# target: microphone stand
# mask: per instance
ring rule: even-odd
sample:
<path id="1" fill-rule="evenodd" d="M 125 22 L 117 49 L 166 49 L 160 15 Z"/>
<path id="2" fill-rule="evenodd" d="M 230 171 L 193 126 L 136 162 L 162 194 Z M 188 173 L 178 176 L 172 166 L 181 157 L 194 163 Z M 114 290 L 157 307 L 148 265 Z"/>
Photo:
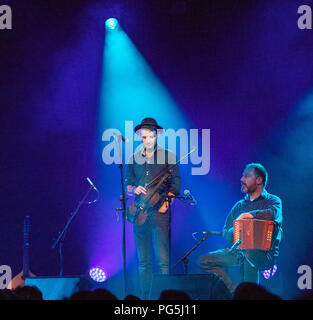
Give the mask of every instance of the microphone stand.
<path id="1" fill-rule="evenodd" d="M 256 267 L 246 255 L 244 251 L 239 247 L 239 245 L 241 242 L 241 240 L 238 240 L 230 249 L 230 253 L 232 253 L 236 254 L 238 259 L 240 263 L 241 279 L 243 283 L 244 281 L 244 262 L 247 261 L 247 262 L 250 266 L 250 267 L 254 269 Z"/>
<path id="2" fill-rule="evenodd" d="M 252 263 L 250 259 L 249 259 L 241 248 L 237 248 L 238 253 L 237 253 L 239 257 L 240 261 L 241 271 L 241 278 L 243 283 L 244 281 L 244 263 L 245 261 L 249 264 L 251 268 L 255 269 L 255 265 Z"/>
<path id="3" fill-rule="evenodd" d="M 168 236 L 169 254 L 169 273 L 171 276 L 172 272 L 172 264 L 171 260 L 172 256 L 172 227 L 171 229 L 172 221 L 172 209 L 171 200 L 174 199 L 184 199 L 184 200 L 188 199 L 188 197 L 179 195 L 161 195 L 164 197 L 168 204 Z"/>
<path id="4" fill-rule="evenodd" d="M 126 258 L 126 200 L 127 202 L 126 195 L 124 181 L 123 163 L 122 161 L 121 146 L 122 136 L 119 135 L 118 138 L 119 153 L 120 159 L 120 166 L 119 164 L 121 182 L 122 194 L 120 197 L 121 204 L 121 208 L 117 208 L 116 211 L 121 211 L 122 213 L 122 246 L 123 266 L 123 270 L 124 292 L 124 296 L 127 296 L 128 291 L 127 284 L 127 279 Z"/>
<path id="5" fill-rule="evenodd" d="M 84 196 L 80 202 L 79 200 L 76 210 L 70 214 L 65 226 L 59 233 L 59 234 L 58 238 L 54 241 L 51 247 L 53 250 L 58 244 L 59 246 L 59 270 L 59 274 L 62 278 L 63 274 L 63 250 L 62 252 L 65 236 L 71 222 L 78 212 L 82 204 L 87 203 L 85 204 L 90 204 L 95 202 L 99 199 L 97 198 L 96 200 L 89 202 L 85 201 L 89 193 L 94 187 L 90 186 L 88 190 Z"/>
<path id="6" fill-rule="evenodd" d="M 182 262 L 184 263 L 184 273 L 187 274 L 188 272 L 188 262 L 189 262 L 187 257 L 195 250 L 198 248 L 201 243 L 205 241 L 208 237 L 214 235 L 207 232 L 196 244 L 196 245 L 191 248 L 188 252 L 184 254 L 184 256 L 177 261 L 173 268 L 174 268 L 179 264 Z"/>

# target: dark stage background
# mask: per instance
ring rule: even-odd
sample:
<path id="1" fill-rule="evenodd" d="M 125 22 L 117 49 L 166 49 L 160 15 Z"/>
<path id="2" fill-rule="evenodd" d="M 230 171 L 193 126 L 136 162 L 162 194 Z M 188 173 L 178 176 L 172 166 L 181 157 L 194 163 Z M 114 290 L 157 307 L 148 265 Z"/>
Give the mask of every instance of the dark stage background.
<path id="1" fill-rule="evenodd" d="M 262 162 L 269 172 L 268 191 L 281 197 L 283 203 L 284 229 L 274 290 L 286 298 L 292 298 L 302 293 L 297 289 L 298 267 L 303 264 L 313 266 L 312 248 L 313 204 L 312 188 L 313 172 L 313 30 L 299 30 L 297 8 L 303 4 L 313 5 L 311 1 L 210 1 L 155 1 L 134 0 L 128 1 L 51 1 L 5 1 L 11 6 L 13 15 L 13 30 L 0 30 L 0 106 L 1 118 L 0 141 L 1 145 L 0 168 L 1 193 L 0 236 L 0 264 L 10 264 L 15 275 L 22 268 L 23 218 L 29 212 L 32 220 L 31 255 L 31 270 L 37 275 L 58 275 L 58 252 L 51 249 L 52 241 L 89 186 L 85 179 L 88 175 L 97 186 L 101 195 L 100 202 L 90 206 L 83 206 L 70 227 L 64 247 L 64 274 L 83 274 L 95 263 L 108 269 L 108 287 L 120 296 L 122 264 L 121 241 L 122 223 L 115 218 L 115 208 L 119 206 L 120 187 L 118 166 L 106 165 L 100 160 L 104 144 L 101 140 L 101 134 L 107 127 L 99 125 L 99 105 L 105 37 L 104 21 L 111 16 L 117 16 L 123 29 L 172 97 L 190 128 L 211 128 L 210 171 L 206 176 L 190 176 L 190 168 L 182 169 L 182 189 L 189 188 L 198 200 L 198 207 L 188 207 L 180 203 L 175 204 L 173 227 L 173 262 L 181 256 L 195 243 L 190 234 L 195 231 L 221 230 L 227 214 L 235 202 L 242 197 L 239 180 L 245 164 L 251 162 Z M 146 101 L 134 119 L 130 106 L 114 116 L 122 123 L 126 120 L 138 121 L 151 114 L 158 119 L 162 119 L 164 127 L 175 127 L 176 114 L 150 105 L 152 101 Z M 130 286 L 137 293 L 136 259 L 131 227 L 127 224 L 127 256 Z M 197 273 L 196 260 L 199 255 L 222 246 L 226 241 L 215 237 L 206 241 L 190 258 L 190 271 Z"/>

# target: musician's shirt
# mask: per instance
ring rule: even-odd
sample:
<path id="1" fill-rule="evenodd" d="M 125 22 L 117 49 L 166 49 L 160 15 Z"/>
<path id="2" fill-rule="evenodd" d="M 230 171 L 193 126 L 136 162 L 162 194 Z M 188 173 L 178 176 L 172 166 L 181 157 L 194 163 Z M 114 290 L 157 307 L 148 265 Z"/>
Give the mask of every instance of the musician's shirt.
<path id="1" fill-rule="evenodd" d="M 180 172 L 178 164 L 176 164 L 177 160 L 175 154 L 158 146 L 151 157 L 146 156 L 142 151 L 139 151 L 130 157 L 126 171 L 125 186 L 138 186 L 140 185 L 144 187 L 152 181 L 156 176 L 164 174 L 168 171 L 166 169 L 170 167 L 172 173 L 167 183 L 165 183 L 163 187 L 162 192 L 170 192 L 176 195 L 180 193 Z"/>
<path id="2" fill-rule="evenodd" d="M 233 221 L 239 217 L 243 213 L 249 213 L 253 215 L 255 219 L 267 220 L 271 220 L 276 223 L 275 227 L 276 231 L 274 234 L 272 252 L 274 256 L 278 256 L 279 244 L 281 239 L 282 233 L 281 229 L 282 223 L 282 206 L 281 199 L 278 197 L 269 193 L 264 189 L 260 196 L 252 201 L 251 202 L 248 195 L 243 199 L 237 202 L 233 207 L 228 215 L 224 226 L 223 233 L 226 238 L 229 242 L 233 242 Z"/>

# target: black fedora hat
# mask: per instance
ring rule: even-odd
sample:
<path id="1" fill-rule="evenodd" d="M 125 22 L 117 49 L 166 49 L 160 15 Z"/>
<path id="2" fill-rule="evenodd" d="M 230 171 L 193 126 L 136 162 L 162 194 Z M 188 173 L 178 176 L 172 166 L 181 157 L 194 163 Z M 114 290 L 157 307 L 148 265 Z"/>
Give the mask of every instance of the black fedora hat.
<path id="1" fill-rule="evenodd" d="M 143 128 L 148 128 L 149 130 L 152 126 L 153 129 L 162 130 L 164 129 L 159 125 L 158 124 L 156 120 L 152 118 L 144 118 L 141 123 L 142 124 L 137 125 L 134 130 L 137 134 L 137 131 Z"/>

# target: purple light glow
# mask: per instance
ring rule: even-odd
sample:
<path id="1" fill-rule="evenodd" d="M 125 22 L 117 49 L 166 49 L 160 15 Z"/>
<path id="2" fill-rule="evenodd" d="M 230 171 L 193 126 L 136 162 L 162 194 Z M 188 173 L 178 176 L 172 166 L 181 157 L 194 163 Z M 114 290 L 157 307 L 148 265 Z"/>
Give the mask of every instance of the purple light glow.
<path id="1" fill-rule="evenodd" d="M 273 266 L 274 267 L 267 270 L 261 271 L 261 272 L 265 279 L 268 279 L 276 273 L 277 269 L 277 265 L 276 264 Z"/>
<path id="2" fill-rule="evenodd" d="M 92 279 L 97 282 L 104 282 L 106 279 L 106 275 L 103 269 L 99 267 L 94 267 L 90 269 L 89 274 Z"/>

